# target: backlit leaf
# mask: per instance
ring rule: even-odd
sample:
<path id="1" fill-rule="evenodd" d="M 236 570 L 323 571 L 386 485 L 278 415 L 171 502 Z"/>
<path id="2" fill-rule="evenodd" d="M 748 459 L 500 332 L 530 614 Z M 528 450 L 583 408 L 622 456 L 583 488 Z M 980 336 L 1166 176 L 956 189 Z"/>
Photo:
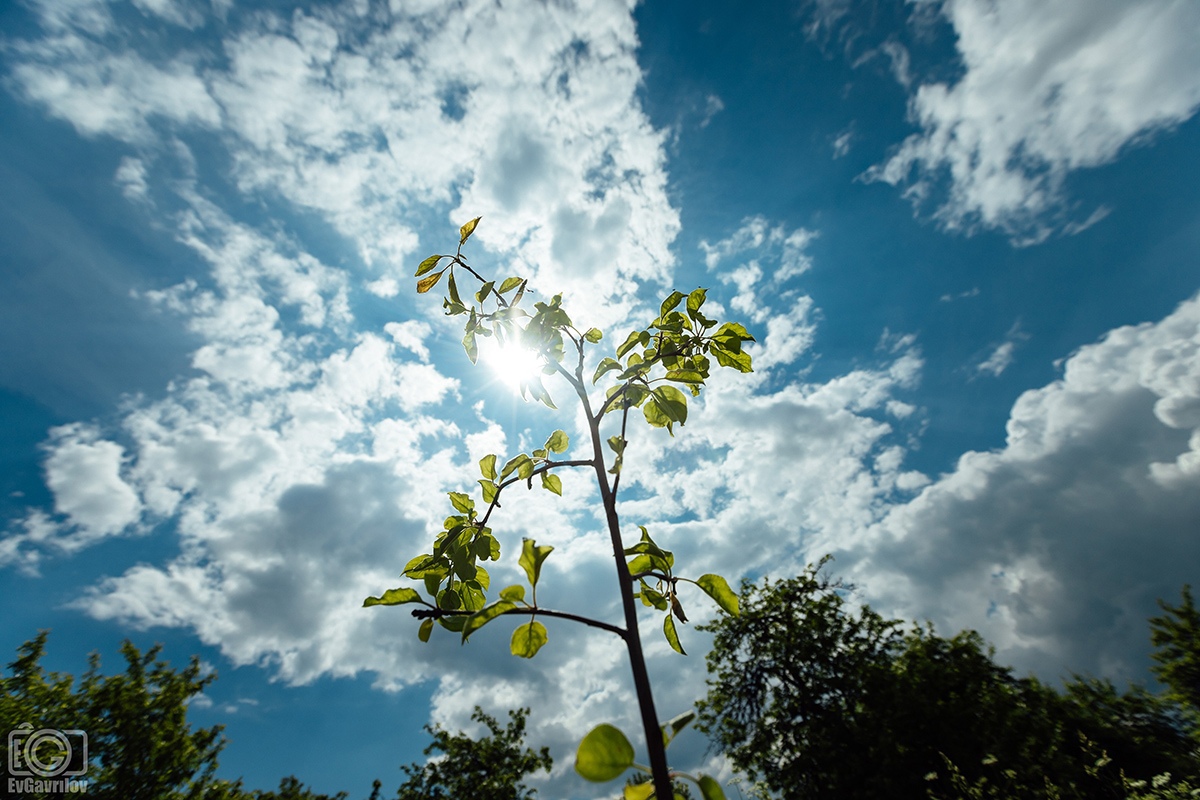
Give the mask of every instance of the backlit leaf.
<path id="1" fill-rule="evenodd" d="M 424 642 L 428 642 L 430 638 L 434 623 L 433 619 L 425 619 L 419 627 L 418 634 L 420 641 Z"/>
<path id="2" fill-rule="evenodd" d="M 465 243 L 475 230 L 481 218 L 482 217 L 477 217 L 462 225 L 460 229 L 460 246 Z"/>
<path id="3" fill-rule="evenodd" d="M 703 800 L 726 800 L 726 796 L 722 789 L 715 779 L 710 776 L 702 774 L 699 778 L 697 782 L 702 794 Z"/>
<path id="4" fill-rule="evenodd" d="M 621 363 L 612 358 L 606 357 L 598 364 L 593 377 L 593 385 L 606 373 L 613 370 L 621 369 Z"/>
<path id="5" fill-rule="evenodd" d="M 587 330 L 584 334 L 584 339 L 593 344 L 600 342 L 602 340 L 603 334 L 601 330 L 593 327 Z"/>
<path id="6" fill-rule="evenodd" d="M 502 282 L 499 291 L 500 294 L 504 294 L 521 285 L 523 279 L 516 277 L 509 277 Z"/>
<path id="7" fill-rule="evenodd" d="M 419 277 L 427 273 L 436 267 L 443 255 L 434 254 L 430 256 L 422 261 L 419 265 L 414 277 Z"/>
<path id="8" fill-rule="evenodd" d="M 496 466 L 497 455 L 493 454 L 489 454 L 480 460 L 479 463 L 483 477 L 493 481 L 497 479 Z"/>
<path id="9" fill-rule="evenodd" d="M 666 315 L 671 311 L 678 306 L 685 296 L 682 292 L 677 291 L 673 291 L 663 302 L 660 307 L 660 318 Z"/>
<path id="10" fill-rule="evenodd" d="M 654 794 L 654 786 L 652 782 L 638 784 L 624 786 L 623 800 L 649 800 Z"/>
<path id="11" fill-rule="evenodd" d="M 516 608 L 515 604 L 510 601 L 501 599 L 484 607 L 468 617 L 462 631 L 462 637 L 465 642 L 471 634 L 492 620 L 508 611 Z"/>
<path id="12" fill-rule="evenodd" d="M 686 655 L 679 641 L 673 617 L 668 614 L 664 619 L 664 624 L 663 628 L 665 636 L 669 644 L 674 650 L 682 655 Z"/>
<path id="13" fill-rule="evenodd" d="M 546 442 L 546 448 L 555 453 L 563 453 L 568 449 L 569 441 L 567 434 L 561 430 L 555 430 L 551 435 Z"/>
<path id="14" fill-rule="evenodd" d="M 514 632 L 510 644 L 510 649 L 513 655 L 531 659 L 548 640 L 547 630 L 540 622 L 533 620 L 528 623 L 520 626 Z"/>
<path id="15" fill-rule="evenodd" d="M 511 585 L 501 590 L 500 595 L 501 598 L 515 603 L 524 600 L 525 590 L 523 586 L 519 585 Z"/>
<path id="16" fill-rule="evenodd" d="M 562 485 L 561 480 L 558 476 L 545 471 L 542 475 L 542 487 L 562 497 Z"/>
<path id="17" fill-rule="evenodd" d="M 380 605 L 397 605 L 414 602 L 421 602 L 421 598 L 418 592 L 411 588 L 404 587 L 386 590 L 380 597 L 369 597 L 364 600 L 363 607 L 370 607 Z"/>
<path id="18" fill-rule="evenodd" d="M 465 514 L 471 513 L 474 509 L 474 502 L 467 494 L 458 492 L 448 492 L 450 499 L 455 509 Z"/>
<path id="19" fill-rule="evenodd" d="M 633 747 L 623 732 L 611 724 L 601 724 L 588 733 L 581 742 L 577 750 L 575 768 L 578 774 L 591 782 L 606 782 L 618 777 L 633 765 L 634 755 Z"/>
<path id="20" fill-rule="evenodd" d="M 519 560 L 519 564 L 524 570 L 532 586 L 536 586 L 540 575 L 540 570 L 543 563 L 553 549 L 553 546 L 537 546 L 533 539 L 524 538 L 522 545 L 522 554 Z"/>
<path id="21" fill-rule="evenodd" d="M 738 596 L 732 591 L 727 582 L 722 576 L 714 574 L 704 574 L 696 581 L 697 585 L 709 595 L 724 611 L 735 616 L 739 614 L 739 605 Z"/>
<path id="22" fill-rule="evenodd" d="M 477 363 L 478 354 L 478 350 L 476 342 L 476 336 L 474 331 L 467 332 L 462 341 L 466 353 L 472 364 Z"/>

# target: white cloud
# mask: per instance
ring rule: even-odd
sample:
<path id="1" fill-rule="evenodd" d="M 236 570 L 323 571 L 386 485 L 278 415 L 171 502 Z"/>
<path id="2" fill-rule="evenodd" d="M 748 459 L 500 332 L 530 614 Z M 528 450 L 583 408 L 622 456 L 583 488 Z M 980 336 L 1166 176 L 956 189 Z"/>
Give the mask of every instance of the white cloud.
<path id="1" fill-rule="evenodd" d="M 1013 362 L 1014 357 L 1015 343 L 1011 341 L 1005 341 L 996 347 L 990 355 L 983 361 L 976 365 L 975 370 L 979 373 L 985 373 L 998 378 Z"/>
<path id="2" fill-rule="evenodd" d="M 936 218 L 950 230 L 970 230 L 978 226 L 1004 230 L 1019 245 L 1038 242 L 1055 232 L 1077 232 L 1104 217 L 1098 209 L 1086 223 L 1075 220 L 1062 186 L 1069 172 L 1108 163 L 1125 148 L 1191 118 L 1200 102 L 1200 51 L 1194 44 L 1200 33 L 1200 5 L 1163 0 L 1144 2 L 1045 3 L 1023 0 L 998 4 L 984 0 L 950 0 L 941 9 L 954 28 L 965 72 L 955 83 L 922 84 L 910 102 L 910 114 L 922 131 L 913 135 L 884 163 L 867 172 L 868 178 L 906 186 L 906 195 L 919 202 L 938 195 L 941 179 L 949 178 L 949 197 L 939 203 Z"/>
<path id="3" fill-rule="evenodd" d="M 1053 678 L 1075 670 L 1133 679 L 1145 668 L 1138 654 L 1146 652 L 1146 618 L 1155 612 L 1154 599 L 1176 597 L 1181 584 L 1194 579 L 1196 521 L 1200 514 L 1200 300 L 1193 297 L 1161 322 L 1118 328 L 1066 359 L 1063 379 L 1022 395 L 1012 409 L 1005 448 L 964 454 L 954 471 L 938 480 L 909 503 L 896 506 L 876 525 L 839 543 L 839 569 L 849 569 L 869 598 L 908 617 L 931 618 L 948 632 L 971 626 L 999 645 L 999 658 Z"/>
<path id="4" fill-rule="evenodd" d="M 72 424 L 51 430 L 50 454 L 45 464 L 47 485 L 55 494 L 55 510 L 66 517 L 70 525 L 78 527 L 89 538 L 116 534 L 137 522 L 141 512 L 141 504 L 137 494 L 122 477 L 123 448 L 113 442 L 100 440 L 98 431 L 90 426 Z"/>
<path id="5" fill-rule="evenodd" d="M 777 285 L 808 270 L 811 266 L 811 260 L 805 251 L 817 233 L 800 227 L 788 233 L 782 225 L 771 225 L 763 216 L 746 217 L 739 229 L 728 237 L 712 244 L 705 240 L 701 240 L 700 247 L 705 253 L 705 263 L 709 270 L 713 270 L 722 262 L 746 252 L 765 248 L 763 255 L 778 258 L 778 267 L 771 272 L 772 281 Z"/>

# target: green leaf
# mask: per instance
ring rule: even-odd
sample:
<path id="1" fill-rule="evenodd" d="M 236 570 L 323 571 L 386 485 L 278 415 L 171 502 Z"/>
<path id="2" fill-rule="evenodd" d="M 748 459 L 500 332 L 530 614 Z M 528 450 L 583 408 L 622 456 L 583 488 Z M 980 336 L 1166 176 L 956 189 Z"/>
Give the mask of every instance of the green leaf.
<path id="1" fill-rule="evenodd" d="M 634 749 L 625 734 L 619 729 L 609 724 L 601 724 L 588 733 L 581 742 L 577 750 L 575 769 L 583 778 L 593 782 L 606 782 L 618 777 L 634 764 Z"/>
<path id="2" fill-rule="evenodd" d="M 553 546 L 537 546 L 533 539 L 523 538 L 522 553 L 518 563 L 524 570 L 532 586 L 536 586 L 540 575 L 541 566 L 549 554 L 553 550 Z"/>
<path id="3" fill-rule="evenodd" d="M 643 582 L 641 591 L 639 594 L 644 605 L 651 606 L 660 611 L 667 611 L 670 606 L 666 598 L 662 593 L 650 588 Z"/>
<path id="4" fill-rule="evenodd" d="M 693 370 L 680 369 L 678 370 L 670 370 L 666 372 L 665 377 L 667 380 L 685 383 L 704 383 L 704 377 L 700 372 Z"/>
<path id="5" fill-rule="evenodd" d="M 525 590 L 523 586 L 519 585 L 511 585 L 501 590 L 500 595 L 501 598 L 515 603 L 524 600 Z"/>
<path id="6" fill-rule="evenodd" d="M 473 632 L 479 629 L 492 620 L 508 611 L 517 608 L 513 602 L 502 599 L 488 605 L 477 611 L 468 618 L 462 630 L 462 640 L 465 642 Z"/>
<path id="7" fill-rule="evenodd" d="M 623 800 L 649 800 L 654 794 L 655 789 L 652 782 L 624 786 Z"/>
<path id="8" fill-rule="evenodd" d="M 660 409 L 673 421 L 682 424 L 687 420 L 687 401 L 685 395 L 679 390 L 671 386 L 660 386 L 654 389 L 652 393 Z"/>
<path id="9" fill-rule="evenodd" d="M 597 383 L 600 378 L 609 371 L 621 369 L 622 367 L 619 361 L 612 358 L 606 357 L 600 361 L 595 371 L 593 379 L 593 384 Z"/>
<path id="10" fill-rule="evenodd" d="M 501 471 L 500 478 L 502 481 L 515 471 L 522 467 L 522 465 L 528 463 L 532 469 L 532 462 L 528 455 L 522 453 L 514 457 L 507 462 Z"/>
<path id="11" fill-rule="evenodd" d="M 380 605 L 397 605 L 415 602 L 422 602 L 420 595 L 416 590 L 407 587 L 386 590 L 380 597 L 369 597 L 364 600 L 363 607 L 370 607 Z"/>
<path id="12" fill-rule="evenodd" d="M 666 315 L 671 311 L 678 306 L 685 296 L 682 292 L 677 291 L 673 291 L 662 303 L 660 307 L 660 318 Z"/>
<path id="13" fill-rule="evenodd" d="M 712 598 L 726 612 L 735 616 L 739 614 L 739 603 L 738 596 L 732 591 L 724 577 L 714 574 L 704 574 L 695 583 Z"/>
<path id="14" fill-rule="evenodd" d="M 428 642 L 431 635 L 434 623 L 433 619 L 426 619 L 421 624 L 418 631 L 418 636 L 421 642 Z"/>
<path id="15" fill-rule="evenodd" d="M 527 480 L 532 477 L 535 467 L 534 462 L 527 457 L 517 465 L 517 471 L 518 477 L 523 480 Z"/>
<path id="16" fill-rule="evenodd" d="M 417 286 L 417 293 L 426 293 L 437 284 L 446 270 L 442 270 L 418 281 Z"/>
<path id="17" fill-rule="evenodd" d="M 436 254 L 430 256 L 422 261 L 419 265 L 414 277 L 419 277 L 429 272 L 435 268 L 441 259 L 446 256 Z"/>
<path id="18" fill-rule="evenodd" d="M 706 774 L 702 774 L 699 778 L 697 782 L 702 794 L 703 800 L 726 800 L 726 796 L 721 787 L 716 780 Z"/>
<path id="19" fill-rule="evenodd" d="M 504 294 L 521 285 L 524 279 L 517 277 L 508 277 L 501 284 L 499 291 L 500 294 Z"/>
<path id="20" fill-rule="evenodd" d="M 477 217 L 460 226 L 460 247 L 465 243 L 475 230 L 481 218 L 482 217 Z"/>
<path id="21" fill-rule="evenodd" d="M 593 344 L 600 342 L 602 340 L 603 334 L 601 330 L 593 327 L 588 329 L 583 335 L 585 340 Z"/>
<path id="22" fill-rule="evenodd" d="M 705 301 L 706 297 L 706 290 L 702 288 L 698 288 L 689 294 L 686 305 L 688 314 L 693 320 L 697 319 L 696 314 Z"/>
<path id="23" fill-rule="evenodd" d="M 457 306 L 464 306 L 458 292 L 453 270 L 451 270 L 448 279 L 448 289 L 450 297 L 450 301 Z"/>
<path id="24" fill-rule="evenodd" d="M 464 493 L 456 492 L 448 492 L 451 502 L 455 509 L 465 514 L 469 514 L 474 511 L 474 503 L 470 496 Z"/>
<path id="25" fill-rule="evenodd" d="M 646 401 L 642 406 L 642 411 L 647 422 L 654 427 L 670 427 L 673 421 L 659 407 L 656 401 L 652 399 Z"/>
<path id="26" fill-rule="evenodd" d="M 481 485 L 482 491 L 482 498 L 485 503 L 490 504 L 494 501 L 498 493 L 498 488 L 494 482 L 490 480 L 480 480 L 477 482 Z"/>
<path id="27" fill-rule="evenodd" d="M 562 486 L 561 479 L 557 476 L 547 471 L 542 474 L 542 487 L 562 497 Z"/>
<path id="28" fill-rule="evenodd" d="M 476 342 L 476 336 L 474 331 L 469 331 L 464 336 L 462 342 L 465 351 L 472 364 L 477 363 L 478 354 L 478 350 Z"/>
<path id="29" fill-rule="evenodd" d="M 734 368 L 743 373 L 749 373 L 753 371 L 751 357 L 748 353 L 742 352 L 733 353 L 713 347 L 712 352 L 721 366 Z"/>
<path id="30" fill-rule="evenodd" d="M 494 454 L 489 454 L 480 460 L 479 464 L 483 477 L 493 481 L 497 479 L 496 466 L 497 456 Z"/>
<path id="31" fill-rule="evenodd" d="M 669 613 L 664 619 L 664 624 L 663 628 L 666 639 L 672 648 L 681 655 L 687 655 L 680 644 L 673 617 Z"/>
<path id="32" fill-rule="evenodd" d="M 475 297 L 476 301 L 482 304 L 490 294 L 494 285 L 493 281 L 487 281 L 481 285 L 481 288 L 476 292 Z"/>
<path id="33" fill-rule="evenodd" d="M 438 619 L 438 623 L 448 630 L 456 633 L 461 631 L 465 624 L 466 620 L 466 616 L 447 616 Z"/>
<path id="34" fill-rule="evenodd" d="M 561 430 L 555 430 L 551 435 L 546 442 L 546 449 L 556 453 L 563 453 L 569 448 L 569 437 Z"/>
<path id="35" fill-rule="evenodd" d="M 548 640 L 547 632 L 543 624 L 532 619 L 528 624 L 520 626 L 514 632 L 510 644 L 511 654 L 526 658 L 532 658 Z"/>
<path id="36" fill-rule="evenodd" d="M 638 345 L 640 338 L 646 331 L 632 331 L 623 344 L 619 346 L 616 352 L 616 359 L 622 359 L 626 353 L 634 347 Z"/>
<path id="37" fill-rule="evenodd" d="M 662 726 L 663 737 L 665 746 L 692 722 L 697 716 L 695 710 L 689 710 L 673 718 Z"/>

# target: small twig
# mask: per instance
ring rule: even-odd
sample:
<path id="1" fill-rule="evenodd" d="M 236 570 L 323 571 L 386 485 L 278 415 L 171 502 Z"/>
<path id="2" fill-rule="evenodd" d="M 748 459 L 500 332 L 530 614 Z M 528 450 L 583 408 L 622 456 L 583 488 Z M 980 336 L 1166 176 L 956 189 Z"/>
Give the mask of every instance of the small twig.
<path id="1" fill-rule="evenodd" d="M 496 616 L 511 615 L 539 615 L 564 619 L 577 622 L 613 633 L 625 640 L 627 636 L 626 630 L 617 626 L 597 620 L 572 613 L 534 607 L 530 608 L 518 608 L 504 611 Z M 470 616 L 476 612 L 457 610 L 448 610 L 436 608 L 414 609 L 411 613 L 414 618 L 421 619 L 439 619 L 443 617 Z"/>

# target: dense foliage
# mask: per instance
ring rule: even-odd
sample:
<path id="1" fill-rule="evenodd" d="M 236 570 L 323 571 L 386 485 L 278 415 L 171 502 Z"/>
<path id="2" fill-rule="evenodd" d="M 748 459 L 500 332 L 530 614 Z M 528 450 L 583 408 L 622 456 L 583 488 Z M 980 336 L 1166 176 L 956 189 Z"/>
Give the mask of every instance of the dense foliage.
<path id="1" fill-rule="evenodd" d="M 143 653 L 129 641 L 121 645 L 127 668 L 123 674 L 101 676 L 99 657 L 92 655 L 89 669 L 78 684 L 72 675 L 46 672 L 41 664 L 48 635 L 44 631 L 19 649 L 19 657 L 9 665 L 9 675 L 0 677 L 0 764 L 8 765 L 9 732 L 28 722 L 32 729 L 80 730 L 88 734 L 88 762 L 86 766 L 87 796 L 115 800 L 347 800 L 345 791 L 332 796 L 315 793 L 294 777 L 284 777 L 276 791 L 245 790 L 241 782 L 216 779 L 217 757 L 225 743 L 221 726 L 193 729 L 187 720 L 188 704 L 217 678 L 214 673 L 204 673 L 196 657 L 181 671 L 158 659 L 160 646 Z M 480 800 L 532 800 L 535 793 L 520 783 L 527 774 L 552 766 L 548 752 L 521 749 L 528 709 L 509 712 L 511 720 L 504 729 L 477 707 L 473 718 L 486 726 L 491 734 L 479 740 L 429 727 L 434 742 L 424 752 L 448 755 L 453 760 L 401 766 L 408 779 L 397 792 L 398 800 L 433 800 L 471 797 Z M 29 800 L 63 797 L 58 789 L 18 792 Z M 369 800 L 380 800 L 381 783 L 376 780 Z M 0 796 L 10 796 L 6 773 Z"/>
<path id="2" fill-rule="evenodd" d="M 1110 682 L 1075 678 L 1061 692 L 1032 678 L 1016 678 L 1010 669 L 996 664 L 986 643 L 973 631 L 943 639 L 930 629 L 885 619 L 868 607 L 851 608 L 846 588 L 822 574 L 821 564 L 792 579 L 742 586 L 739 616 L 722 617 L 708 627 L 716 634 L 709 658 L 710 692 L 699 708 L 702 725 L 742 772 L 784 798 L 907 798 L 979 796 L 1089 798 L 1126 797 L 1129 780 L 1151 781 L 1160 774 L 1194 778 L 1200 768 L 1177 703 L 1135 687 L 1121 693 Z M 996 789 L 998 794 L 969 794 L 970 787 Z M 1174 666 L 1187 656 L 1179 652 L 1166 660 Z M 1182 650 L 1195 653 L 1195 642 Z"/>
<path id="3" fill-rule="evenodd" d="M 452 735 L 439 726 L 425 728 L 433 737 L 433 741 L 424 751 L 426 755 L 438 755 L 423 765 L 414 764 L 402 767 L 408 779 L 399 789 L 398 800 L 452 800 L 456 798 L 471 798 L 475 800 L 532 800 L 537 792 L 527 788 L 520 782 L 528 774 L 542 770 L 549 771 L 553 763 L 547 747 L 537 751 L 522 747 L 528 709 L 509 711 L 510 721 L 504 728 L 477 706 L 471 718 L 487 727 L 490 734 L 481 740 L 475 740 L 461 733 Z"/>

